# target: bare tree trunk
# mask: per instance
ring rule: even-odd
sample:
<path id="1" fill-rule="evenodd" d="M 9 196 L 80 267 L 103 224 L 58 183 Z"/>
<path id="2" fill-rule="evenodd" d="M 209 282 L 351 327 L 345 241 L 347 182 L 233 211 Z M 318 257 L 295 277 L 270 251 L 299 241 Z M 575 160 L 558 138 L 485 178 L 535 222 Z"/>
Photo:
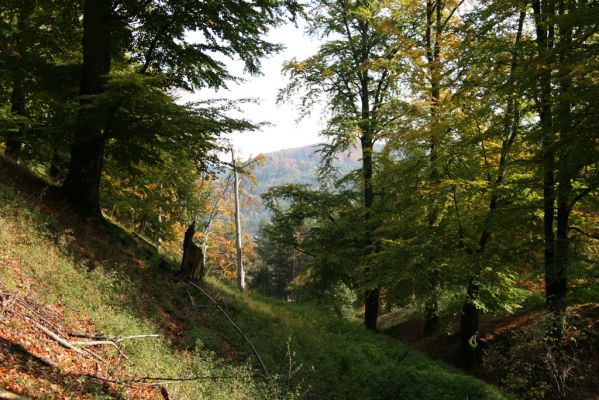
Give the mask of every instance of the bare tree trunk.
<path id="1" fill-rule="evenodd" d="M 556 203 L 555 180 L 556 135 L 553 120 L 552 100 L 553 96 L 551 69 L 555 62 L 553 54 L 554 46 L 554 22 L 556 9 L 554 0 L 534 0 L 532 4 L 535 18 L 536 36 L 539 58 L 542 64 L 539 81 L 540 85 L 540 125 L 542 134 L 543 188 L 545 288 L 547 309 L 553 314 L 554 319 L 550 334 L 557 338 L 561 338 L 565 308 L 565 298 L 567 291 L 567 274 L 566 267 L 568 260 L 568 222 L 570 211 L 569 201 L 570 193 L 570 180 L 564 161 L 568 158 L 561 155 L 558 173 L 558 191 L 557 236 L 554 224 L 555 220 L 555 207 Z M 566 96 L 560 96 L 558 115 L 566 121 L 560 121 L 560 140 L 564 140 L 568 135 L 571 128 L 569 124 L 569 103 L 564 103 Z M 568 91 L 569 83 L 566 79 L 560 83 L 562 91 Z M 565 32 L 560 30 L 560 35 L 569 35 Z M 560 54 L 560 60 L 563 61 L 563 54 Z"/>
<path id="2" fill-rule="evenodd" d="M 364 259 L 367 261 L 367 257 L 373 253 L 373 234 L 374 230 L 372 218 L 372 208 L 374 204 L 373 173 L 373 161 L 374 141 L 371 123 L 370 106 L 370 102 L 368 90 L 368 78 L 364 77 L 361 83 L 362 89 L 361 97 L 362 103 L 362 119 L 361 126 L 362 136 L 361 140 L 362 154 L 362 170 L 365 217 Z M 380 289 L 377 285 L 366 290 L 364 303 L 365 305 L 365 312 L 364 321 L 367 328 L 373 331 L 377 331 L 377 322 L 379 311 L 379 303 Z M 368 280 L 370 272 L 368 268 L 365 269 L 366 279 Z"/>
<path id="3" fill-rule="evenodd" d="M 237 274 L 237 281 L 238 285 L 241 289 L 245 289 L 246 285 L 245 280 L 245 273 L 243 265 L 242 252 L 241 229 L 240 212 L 239 189 L 238 175 L 236 168 L 236 161 L 233 148 L 231 145 L 232 164 L 233 168 L 234 184 L 235 219 L 236 237 L 236 252 Z"/>

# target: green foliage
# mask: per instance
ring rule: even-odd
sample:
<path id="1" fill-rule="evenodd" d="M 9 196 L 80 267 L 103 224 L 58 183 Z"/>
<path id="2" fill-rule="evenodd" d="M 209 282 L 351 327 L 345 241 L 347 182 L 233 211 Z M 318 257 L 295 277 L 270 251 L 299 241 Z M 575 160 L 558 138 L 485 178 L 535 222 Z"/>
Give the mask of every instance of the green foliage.
<path id="1" fill-rule="evenodd" d="M 131 226 L 136 225 L 152 238 L 173 239 L 173 229 L 176 224 L 186 224 L 204 211 L 206 199 L 200 191 L 199 182 L 207 177 L 209 171 L 218 169 L 219 161 L 217 155 L 222 148 L 219 142 L 221 135 L 234 131 L 255 130 L 257 126 L 245 120 L 233 119 L 225 115 L 235 105 L 227 101 L 181 105 L 176 103 L 176 99 L 164 91 L 164 80 L 156 77 L 145 77 L 134 72 L 125 71 L 114 75 L 106 85 L 106 90 L 100 95 L 94 96 L 83 122 L 89 124 L 98 123 L 105 126 L 107 139 L 107 149 L 102 202 L 110 213 Z"/>
<path id="2" fill-rule="evenodd" d="M 132 362 L 114 373 L 167 376 L 207 375 L 236 377 L 231 379 L 179 383 L 173 393 L 183 399 L 193 399 L 204 396 L 216 399 L 276 398 L 387 399 L 399 396 L 407 400 L 446 399 L 465 398 L 487 400 L 504 398 L 498 390 L 445 365 L 435 362 L 389 338 L 367 332 L 360 324 L 323 314 L 320 307 L 282 302 L 249 293 L 241 293 L 231 284 L 208 278 L 208 289 L 216 295 L 256 347 L 273 373 L 272 379 L 265 380 L 257 378 L 250 351 L 233 328 L 215 310 L 198 315 L 189 304 L 189 287 L 160 272 L 131 266 L 132 256 L 140 256 L 132 246 L 119 250 L 101 231 L 79 225 L 75 237 L 62 227 L 64 215 L 58 220 L 40 213 L 4 182 L 0 187 L 0 228 L 1 260 L 7 260 L 12 267 L 0 269 L 0 281 L 13 290 L 20 290 L 46 304 L 59 304 L 66 318 L 76 321 L 86 317 L 99 331 L 112 335 L 151 333 L 165 334 L 160 340 L 132 341 L 125 343 L 124 350 Z M 87 257 L 97 257 L 101 264 L 90 271 L 83 260 L 73 261 L 82 245 Z M 169 339 L 167 327 L 173 319 L 187 328 L 176 341 Z M 231 349 L 233 343 L 239 361 L 232 365 L 220 358 Z M 191 292 L 195 303 L 211 307 L 199 293 Z M 29 282 L 28 286 L 22 285 L 23 278 Z"/>

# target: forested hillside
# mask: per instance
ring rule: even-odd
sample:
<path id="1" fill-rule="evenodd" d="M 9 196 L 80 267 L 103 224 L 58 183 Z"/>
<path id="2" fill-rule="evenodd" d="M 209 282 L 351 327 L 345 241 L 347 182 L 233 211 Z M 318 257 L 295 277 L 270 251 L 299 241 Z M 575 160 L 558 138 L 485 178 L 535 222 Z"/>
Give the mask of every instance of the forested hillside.
<path id="1" fill-rule="evenodd" d="M 259 195 L 264 193 L 271 187 L 294 183 L 316 186 L 318 181 L 318 171 L 321 164 L 322 156 L 320 145 L 313 145 L 299 148 L 287 149 L 265 154 L 263 163 L 255 168 L 252 172 L 256 181 L 255 187 L 251 192 Z M 358 149 L 355 148 L 338 154 L 335 159 L 334 165 L 337 169 L 339 175 L 342 176 L 358 168 L 361 155 Z"/>
<path id="2" fill-rule="evenodd" d="M 273 187 L 288 184 L 299 184 L 314 187 L 319 186 L 318 179 L 322 158 L 321 145 L 313 145 L 299 148 L 287 149 L 265 154 L 261 157 L 262 161 L 251 170 L 252 179 L 247 182 L 247 188 L 244 194 L 248 196 L 250 200 L 248 206 L 244 211 L 244 227 L 253 235 L 257 234 L 261 223 L 268 222 L 271 216 L 262 203 L 260 196 Z M 361 156 L 357 147 L 336 155 L 334 164 L 337 176 L 342 176 L 358 168 Z"/>
<path id="3" fill-rule="evenodd" d="M 464 399 L 585 400 L 599 397 L 599 41 L 599 2 L 595 0 L 268 0 L 249 2 L 202 0 L 3 0 L 0 4 L 0 250 L 0 398 L 83 398 Z M 241 161 L 237 135 L 252 134 L 258 144 L 267 121 L 243 113 L 256 99 L 240 98 L 237 85 L 261 74 L 263 63 L 284 47 L 269 32 L 299 23 L 316 46 L 291 56 L 282 66 L 283 81 L 275 100 L 294 106 L 298 117 L 319 116 L 323 124 L 318 155 L 308 146 Z"/>

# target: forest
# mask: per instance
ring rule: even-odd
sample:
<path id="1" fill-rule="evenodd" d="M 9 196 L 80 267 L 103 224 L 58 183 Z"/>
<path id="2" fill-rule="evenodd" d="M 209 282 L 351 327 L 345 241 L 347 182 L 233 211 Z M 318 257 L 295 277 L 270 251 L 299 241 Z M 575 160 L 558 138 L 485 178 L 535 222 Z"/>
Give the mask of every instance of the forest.
<path id="1" fill-rule="evenodd" d="M 590 399 L 599 396 L 599 150 L 599 1 L 593 0 L 241 0 L 2 0 L 0 7 L 0 263 L 0 398 L 311 399 Z M 318 114 L 325 122 L 320 145 L 293 152 L 244 159 L 236 156 L 231 136 L 243 132 L 259 141 L 261 129 L 267 122 L 242 117 L 240 105 L 253 99 L 232 100 L 240 80 L 225 60 L 241 61 L 246 75 L 260 75 L 262 64 L 284 47 L 266 38 L 271 29 L 300 22 L 319 49 L 307 58 L 291 58 L 281 67 L 287 83 L 278 93 L 278 102 L 295 104 L 298 118 Z M 184 102 L 181 94 L 218 90 L 220 99 Z M 305 178 L 317 162 L 316 176 Z"/>

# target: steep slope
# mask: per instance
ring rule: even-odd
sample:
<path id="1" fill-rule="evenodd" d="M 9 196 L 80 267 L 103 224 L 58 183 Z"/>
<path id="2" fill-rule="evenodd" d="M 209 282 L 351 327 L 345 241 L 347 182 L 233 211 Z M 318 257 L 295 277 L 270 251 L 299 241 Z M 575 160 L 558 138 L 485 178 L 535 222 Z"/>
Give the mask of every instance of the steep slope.
<path id="1" fill-rule="evenodd" d="M 103 398 L 252 399 L 273 398 L 390 399 L 503 399 L 498 390 L 441 363 L 434 362 L 417 352 L 385 336 L 368 333 L 360 324 L 337 319 L 312 306 L 290 304 L 239 291 L 227 283 L 209 279 L 205 289 L 223 306 L 254 344 L 271 374 L 265 376 L 247 344 L 217 309 L 198 291 L 169 270 L 154 248 L 112 224 L 77 220 L 64 206 L 55 189 L 13 165 L 0 161 L 0 350 L 0 388 L 31 398 Z M 112 345 L 86 346 L 82 343 L 99 334 L 118 343 L 118 350 Z M 161 336 L 118 342 L 119 337 L 154 334 Z M 62 342 L 73 345 L 77 350 L 65 348 Z"/>

